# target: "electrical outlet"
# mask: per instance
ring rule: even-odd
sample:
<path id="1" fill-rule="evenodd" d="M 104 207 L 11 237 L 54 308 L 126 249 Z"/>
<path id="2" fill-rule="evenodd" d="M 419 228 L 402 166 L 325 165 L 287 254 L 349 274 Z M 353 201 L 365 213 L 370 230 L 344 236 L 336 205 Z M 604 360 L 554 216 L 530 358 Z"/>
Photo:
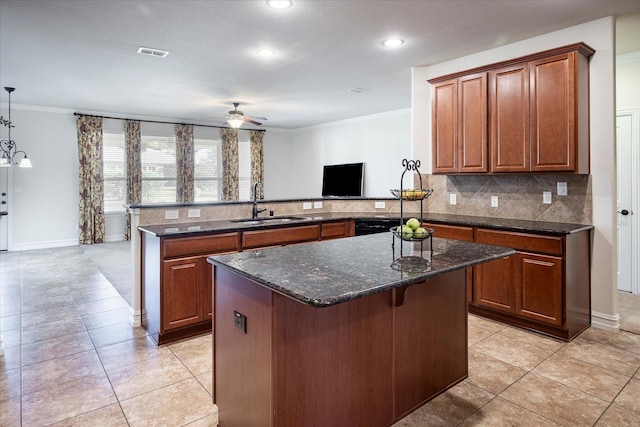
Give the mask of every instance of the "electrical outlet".
<path id="1" fill-rule="evenodd" d="M 180 211 L 176 210 L 167 211 L 169 210 L 165 211 L 165 219 L 178 219 L 179 217 L 179 212 Z"/>
<path id="2" fill-rule="evenodd" d="M 546 191 L 544 192 L 543 193 L 543 204 L 551 204 L 552 202 L 552 194 L 550 191 Z"/>
<path id="3" fill-rule="evenodd" d="M 314 209 L 318 209 L 322 208 L 323 205 L 321 201 L 315 201 L 313 205 Z"/>
<path id="4" fill-rule="evenodd" d="M 568 194 L 567 183 L 568 182 L 557 182 L 557 195 L 560 196 L 565 196 Z"/>
<path id="5" fill-rule="evenodd" d="M 247 326 L 246 322 L 247 320 L 246 316 L 234 310 L 233 315 L 233 322 L 234 328 L 245 334 L 246 334 L 247 330 L 246 328 Z"/>
<path id="6" fill-rule="evenodd" d="M 305 210 L 312 209 L 312 203 L 310 202 L 304 202 L 303 205 L 303 209 Z"/>
<path id="7" fill-rule="evenodd" d="M 498 207 L 498 196 L 491 196 L 491 207 Z"/>
<path id="8" fill-rule="evenodd" d="M 449 201 L 450 205 L 455 205 L 457 204 L 457 200 L 455 192 L 450 194 L 450 199 Z"/>
<path id="9" fill-rule="evenodd" d="M 200 209 L 188 209 L 188 217 L 191 218 L 196 218 L 200 217 Z"/>
<path id="10" fill-rule="evenodd" d="M 385 209 L 386 205 L 387 204 L 383 201 L 379 201 L 381 202 L 375 202 L 375 209 Z"/>

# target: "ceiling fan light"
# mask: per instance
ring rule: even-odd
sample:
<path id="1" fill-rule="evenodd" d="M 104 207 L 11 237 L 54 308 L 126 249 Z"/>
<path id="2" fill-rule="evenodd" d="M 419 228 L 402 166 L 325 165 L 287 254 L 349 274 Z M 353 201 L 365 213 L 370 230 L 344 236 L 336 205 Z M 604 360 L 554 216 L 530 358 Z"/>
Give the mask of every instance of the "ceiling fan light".
<path id="1" fill-rule="evenodd" d="M 227 119 L 227 123 L 233 128 L 239 128 L 242 124 L 244 122 L 242 118 L 234 117 L 229 117 L 231 118 Z"/>

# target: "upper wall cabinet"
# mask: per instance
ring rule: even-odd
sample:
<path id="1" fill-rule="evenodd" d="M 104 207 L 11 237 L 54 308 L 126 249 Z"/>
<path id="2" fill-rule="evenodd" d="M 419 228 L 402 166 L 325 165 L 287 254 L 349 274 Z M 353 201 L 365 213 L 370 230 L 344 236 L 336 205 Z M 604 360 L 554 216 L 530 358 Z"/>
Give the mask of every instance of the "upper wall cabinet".
<path id="1" fill-rule="evenodd" d="M 488 172 L 487 159 L 487 73 L 478 73 L 434 84 L 433 89 L 432 107 L 433 115 L 433 169 L 434 173 Z"/>
<path id="2" fill-rule="evenodd" d="M 430 80 L 432 85 L 433 173 L 471 173 L 564 172 L 589 174 L 589 72 L 588 59 L 595 51 L 582 42 L 520 58 Z"/>

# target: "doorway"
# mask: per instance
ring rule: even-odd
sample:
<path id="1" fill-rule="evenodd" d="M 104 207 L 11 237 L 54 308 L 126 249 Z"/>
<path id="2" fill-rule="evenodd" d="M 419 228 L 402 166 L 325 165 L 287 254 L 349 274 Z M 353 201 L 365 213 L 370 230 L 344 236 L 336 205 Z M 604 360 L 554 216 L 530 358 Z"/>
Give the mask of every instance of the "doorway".
<path id="1" fill-rule="evenodd" d="M 640 188 L 640 148 L 638 138 L 638 128 L 640 124 L 640 110 L 630 110 L 617 112 L 616 123 L 617 191 L 617 236 L 618 244 L 617 257 L 618 261 L 617 272 L 618 290 L 640 295 L 640 286 L 638 282 L 638 265 L 640 261 L 639 235 L 640 230 L 638 216 L 640 210 L 638 205 L 639 201 L 637 195 Z"/>

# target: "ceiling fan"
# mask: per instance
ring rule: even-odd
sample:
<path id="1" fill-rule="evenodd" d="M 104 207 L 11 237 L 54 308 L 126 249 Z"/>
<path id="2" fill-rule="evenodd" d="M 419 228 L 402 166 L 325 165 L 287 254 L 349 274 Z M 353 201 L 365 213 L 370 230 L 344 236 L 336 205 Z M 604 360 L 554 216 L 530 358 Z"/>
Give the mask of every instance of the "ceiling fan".
<path id="1" fill-rule="evenodd" d="M 247 116 L 241 111 L 237 109 L 240 103 L 233 102 L 234 109 L 229 111 L 226 117 L 226 122 L 233 128 L 239 128 L 244 122 L 259 126 L 263 124 L 256 120 L 261 120 L 266 121 L 267 119 L 263 117 L 251 117 Z"/>

